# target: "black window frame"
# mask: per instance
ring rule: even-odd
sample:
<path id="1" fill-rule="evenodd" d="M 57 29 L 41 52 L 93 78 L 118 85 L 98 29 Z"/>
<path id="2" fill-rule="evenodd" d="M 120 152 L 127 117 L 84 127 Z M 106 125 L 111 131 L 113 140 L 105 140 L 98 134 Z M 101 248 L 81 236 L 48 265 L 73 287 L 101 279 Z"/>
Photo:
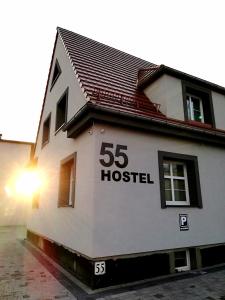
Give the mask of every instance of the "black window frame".
<path id="1" fill-rule="evenodd" d="M 68 106 L 68 102 L 69 88 L 67 87 L 58 101 L 56 105 L 56 109 L 55 122 L 55 134 L 59 132 L 62 128 L 65 123 L 66 125 L 67 120 Z M 62 122 L 58 127 L 58 122 L 60 105 L 61 103 L 65 98 L 65 108 L 64 114 L 65 116 L 63 124 Z"/>
<path id="2" fill-rule="evenodd" d="M 175 207 L 181 207 L 183 208 L 188 207 L 192 207 L 203 208 L 201 190 L 200 179 L 199 175 L 198 160 L 197 156 L 188 155 L 184 154 L 168 152 L 164 151 L 158 151 L 159 178 L 160 184 L 161 207 L 162 208 Z M 189 194 L 190 204 L 184 205 L 170 205 L 166 204 L 165 194 L 164 175 L 163 162 L 167 160 L 180 162 L 185 163 L 187 170 L 187 174 Z"/>
<path id="3" fill-rule="evenodd" d="M 75 152 L 64 159 L 60 161 L 59 183 L 58 196 L 58 208 L 63 207 L 69 207 L 74 208 L 75 206 L 75 195 L 76 175 L 76 171 L 77 153 Z M 70 179 L 71 181 L 70 174 L 69 175 L 69 181 L 68 178 L 68 173 L 65 174 L 66 171 L 67 173 L 70 169 L 71 170 L 68 166 L 72 161 L 73 165 L 73 173 L 74 183 L 72 189 L 72 203 L 70 206 L 69 202 L 69 198 L 70 192 L 69 194 L 70 184 Z M 66 180 L 66 186 L 64 185 Z"/>
<path id="4" fill-rule="evenodd" d="M 53 71 L 52 76 L 51 83 L 50 92 L 58 79 L 62 72 L 61 68 L 59 64 L 58 59 L 56 59 L 55 62 Z M 58 73 L 55 77 L 54 79 L 54 75 L 56 67 L 58 68 Z"/>
<path id="5" fill-rule="evenodd" d="M 43 121 L 42 134 L 42 148 L 47 144 L 49 143 L 50 139 L 51 122 L 51 112 L 46 118 L 44 122 Z M 47 139 L 45 139 L 46 133 L 45 133 L 47 129 L 48 127 L 48 135 Z M 47 127 L 46 124 L 46 123 L 49 123 Z"/>
<path id="6" fill-rule="evenodd" d="M 213 105 L 212 96 L 211 90 L 208 89 L 186 81 L 182 81 L 182 89 L 183 99 L 184 115 L 185 121 L 192 122 L 199 125 L 203 124 L 208 125 L 214 128 L 215 128 L 215 121 Z M 186 96 L 187 94 L 191 94 L 200 98 L 201 98 L 202 102 L 204 119 L 204 122 L 193 121 L 189 119 L 188 114 L 187 103 Z"/>

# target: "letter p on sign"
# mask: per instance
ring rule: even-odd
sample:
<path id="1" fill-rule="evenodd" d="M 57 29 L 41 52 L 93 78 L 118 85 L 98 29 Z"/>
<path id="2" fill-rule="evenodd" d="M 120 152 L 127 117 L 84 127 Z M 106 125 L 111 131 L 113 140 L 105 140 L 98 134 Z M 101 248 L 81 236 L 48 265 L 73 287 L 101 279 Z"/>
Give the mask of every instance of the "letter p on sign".
<path id="1" fill-rule="evenodd" d="M 189 230 L 188 217 L 188 215 L 186 214 L 179 214 L 179 222 L 180 230 L 183 231 Z"/>

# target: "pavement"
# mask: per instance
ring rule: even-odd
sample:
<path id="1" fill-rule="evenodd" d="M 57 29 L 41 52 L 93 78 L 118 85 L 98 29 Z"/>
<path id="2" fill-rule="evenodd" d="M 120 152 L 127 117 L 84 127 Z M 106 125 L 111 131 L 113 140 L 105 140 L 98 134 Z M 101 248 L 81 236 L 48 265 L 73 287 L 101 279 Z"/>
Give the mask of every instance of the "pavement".
<path id="1" fill-rule="evenodd" d="M 191 273 L 185 278 L 182 276 L 170 277 L 159 280 L 152 280 L 116 287 L 92 291 L 80 283 L 73 277 L 52 261 L 48 259 L 45 255 L 24 240 L 26 231 L 24 227 L 0 227 L 0 300 L 15 300 L 20 299 L 43 300 L 63 299 L 92 300 L 158 300 L 156 299 L 169 300 L 225 300 L 225 266 L 207 270 L 203 272 L 195 272 Z"/>
<path id="2" fill-rule="evenodd" d="M 25 238 L 25 227 L 0 227 L 0 299 L 3 300 L 38 299 L 42 300 L 59 299 L 67 300 L 70 299 L 76 299 L 63 285 L 59 283 L 51 273 L 47 271 L 45 267 L 19 242 Z"/>

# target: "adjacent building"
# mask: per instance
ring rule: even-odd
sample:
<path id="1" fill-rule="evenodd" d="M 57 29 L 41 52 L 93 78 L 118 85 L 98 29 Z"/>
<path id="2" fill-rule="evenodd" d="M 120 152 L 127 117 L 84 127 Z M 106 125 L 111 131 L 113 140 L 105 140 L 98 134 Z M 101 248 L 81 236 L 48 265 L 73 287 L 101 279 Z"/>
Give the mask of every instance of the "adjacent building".
<path id="1" fill-rule="evenodd" d="M 37 137 L 34 154 L 34 162 L 45 171 L 48 181 L 45 189 L 35 199 L 35 203 L 28 225 L 28 238 L 71 271 L 81 280 L 93 288 L 198 268 L 225 262 L 225 178 L 224 174 L 225 160 L 225 88 L 163 65 L 156 65 L 61 28 L 57 28 L 57 32 Z"/>
<path id="2" fill-rule="evenodd" d="M 21 196 L 14 193 L 10 188 L 10 184 L 13 179 L 13 177 L 18 170 L 25 168 L 29 162 L 31 157 L 33 147 L 33 143 L 26 142 L 7 140 L 0 138 L 0 160 L 1 164 L 0 177 L 0 226 L 26 225 L 27 220 L 30 206 L 28 202 Z"/>

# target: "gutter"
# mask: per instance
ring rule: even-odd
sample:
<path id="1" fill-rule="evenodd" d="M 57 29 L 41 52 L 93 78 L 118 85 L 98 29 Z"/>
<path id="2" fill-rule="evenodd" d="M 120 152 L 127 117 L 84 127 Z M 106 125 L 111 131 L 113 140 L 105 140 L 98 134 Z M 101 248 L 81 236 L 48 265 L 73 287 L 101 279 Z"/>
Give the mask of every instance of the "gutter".
<path id="1" fill-rule="evenodd" d="M 165 135 L 173 136 L 195 140 L 202 142 L 209 143 L 215 145 L 225 146 L 225 132 L 214 129 L 200 128 L 188 125 L 184 122 L 171 119 L 153 117 L 149 116 L 147 117 L 135 114 L 129 113 L 100 105 L 95 104 L 89 101 L 80 109 L 77 113 L 68 123 L 64 125 L 63 130 L 64 132 L 67 131 L 67 138 L 76 138 L 78 135 L 95 121 L 103 122 L 115 125 L 120 126 L 136 129 L 136 130 L 156 132 Z"/>

